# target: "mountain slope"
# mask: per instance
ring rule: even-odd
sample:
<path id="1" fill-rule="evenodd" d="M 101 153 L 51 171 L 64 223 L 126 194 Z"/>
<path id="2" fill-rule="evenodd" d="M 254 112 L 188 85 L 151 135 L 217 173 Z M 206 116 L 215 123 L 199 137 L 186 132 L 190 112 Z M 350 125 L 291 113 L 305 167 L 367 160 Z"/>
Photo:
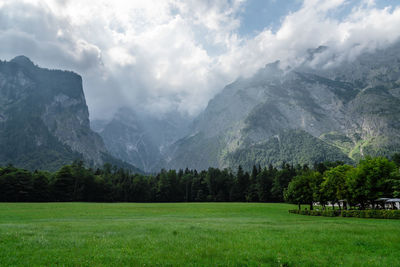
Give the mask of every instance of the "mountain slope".
<path id="1" fill-rule="evenodd" d="M 296 164 L 312 164 L 316 161 L 339 160 L 351 163 L 366 155 L 390 155 L 396 151 L 400 151 L 400 133 L 399 129 L 400 115 L 400 43 L 386 49 L 362 54 L 354 61 L 337 61 L 329 66 L 317 64 L 319 57 L 327 57 L 325 53 L 331 53 L 329 48 L 312 50 L 312 55 L 301 65 L 295 68 L 282 70 L 278 61 L 260 70 L 251 78 L 239 80 L 228 86 L 209 103 L 206 109 L 197 119 L 190 135 L 175 144 L 171 149 L 171 159 L 166 166 L 174 168 L 207 168 L 207 165 L 219 167 L 235 167 L 239 164 L 249 167 L 253 164 L 279 164 L 284 161 Z M 210 154 L 207 163 L 200 160 Z"/>
<path id="2" fill-rule="evenodd" d="M 81 77 L 73 72 L 45 69 L 35 66 L 27 57 L 19 56 L 8 62 L 0 62 L 0 165 L 10 163 L 29 169 L 43 169 L 54 170 L 65 164 L 69 163 L 76 159 L 83 159 L 90 165 L 103 165 L 107 152 L 101 137 L 90 129 L 89 115 L 83 90 Z"/>
<path id="3" fill-rule="evenodd" d="M 94 121 L 92 128 L 101 135 L 105 143 L 107 149 L 112 155 L 138 167 L 147 172 L 158 171 L 162 161 L 165 156 L 165 148 L 186 134 L 188 121 L 183 117 L 177 113 L 165 114 L 159 118 L 151 115 L 139 114 L 132 110 L 127 108 L 120 108 L 110 121 Z"/>

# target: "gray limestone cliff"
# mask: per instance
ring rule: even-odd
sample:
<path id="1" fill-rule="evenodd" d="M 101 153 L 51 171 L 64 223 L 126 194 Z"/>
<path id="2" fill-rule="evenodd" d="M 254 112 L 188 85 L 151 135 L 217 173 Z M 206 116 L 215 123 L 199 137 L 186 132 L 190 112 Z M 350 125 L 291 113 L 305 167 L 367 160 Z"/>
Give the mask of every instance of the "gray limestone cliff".
<path id="1" fill-rule="evenodd" d="M 151 172 L 158 171 L 164 159 L 168 157 L 167 148 L 179 139 L 187 134 L 188 120 L 177 112 L 174 112 L 157 117 L 153 115 L 145 114 L 140 114 L 129 108 L 120 108 L 110 121 L 93 121 L 92 128 L 101 135 L 109 152 L 115 157 L 119 158 L 147 172 Z"/>
<path id="2" fill-rule="evenodd" d="M 82 86 L 82 78 L 73 72 L 65 71 L 44 69 L 34 65 L 26 56 L 19 56 L 8 62 L 0 61 L 0 164 L 10 163 L 30 169 L 48 169 L 53 170 L 76 159 L 82 159 L 91 165 L 103 165 L 103 156 L 107 152 L 101 137 L 90 129 L 89 115 Z"/>

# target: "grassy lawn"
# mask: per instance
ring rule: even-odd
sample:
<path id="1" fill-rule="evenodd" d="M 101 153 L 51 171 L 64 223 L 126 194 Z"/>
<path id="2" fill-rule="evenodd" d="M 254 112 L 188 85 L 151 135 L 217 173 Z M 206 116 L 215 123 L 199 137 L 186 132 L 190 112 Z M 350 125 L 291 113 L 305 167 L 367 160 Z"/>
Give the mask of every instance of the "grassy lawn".
<path id="1" fill-rule="evenodd" d="M 213 203 L 141 204 L 63 203 L 0 203 L 0 266 L 36 266 L 40 265 L 65 266 L 247 266 L 400 266 L 400 220 L 391 220 L 317 217 L 289 214 L 287 210 L 296 206 L 281 204 Z"/>

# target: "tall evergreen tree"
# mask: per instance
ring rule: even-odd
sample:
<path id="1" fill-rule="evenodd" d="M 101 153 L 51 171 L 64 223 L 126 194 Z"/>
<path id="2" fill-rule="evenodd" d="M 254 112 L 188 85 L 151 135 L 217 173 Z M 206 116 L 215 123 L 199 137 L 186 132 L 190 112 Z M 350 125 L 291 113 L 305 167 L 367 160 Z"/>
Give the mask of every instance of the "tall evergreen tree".
<path id="1" fill-rule="evenodd" d="M 55 173 L 54 179 L 52 183 L 52 188 L 53 194 L 52 198 L 56 201 L 63 201 L 61 202 L 70 201 L 74 201 L 73 196 L 74 196 L 75 182 L 75 178 L 72 173 L 72 170 L 70 165 L 64 165 L 60 170 Z"/>

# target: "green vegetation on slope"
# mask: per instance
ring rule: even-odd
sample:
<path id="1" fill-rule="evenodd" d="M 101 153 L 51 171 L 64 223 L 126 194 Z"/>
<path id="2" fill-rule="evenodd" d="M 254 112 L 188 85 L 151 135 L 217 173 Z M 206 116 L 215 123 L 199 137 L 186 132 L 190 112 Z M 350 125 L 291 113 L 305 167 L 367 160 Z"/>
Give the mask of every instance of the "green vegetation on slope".
<path id="1" fill-rule="evenodd" d="M 350 152 L 354 145 L 353 141 L 348 137 L 340 133 L 336 132 L 328 132 L 330 133 L 325 133 L 320 136 L 319 138 L 328 144 L 334 146 L 338 147 L 344 154 L 349 155 Z M 353 159 L 353 158 L 349 156 L 349 157 Z"/>
<path id="2" fill-rule="evenodd" d="M 278 166 L 286 162 L 290 164 L 307 164 L 312 165 L 317 162 L 332 161 L 336 161 L 338 160 L 350 163 L 353 162 L 338 148 L 328 144 L 316 138 L 304 131 L 300 130 L 287 130 L 273 137 L 263 144 L 259 144 L 244 148 L 239 149 L 227 156 L 228 161 L 230 166 L 242 165 L 244 169 L 250 169 L 254 164 L 264 166 L 271 164 L 275 166 Z"/>
<path id="3" fill-rule="evenodd" d="M 218 167 L 219 155 L 224 144 L 219 136 L 208 137 L 203 133 L 197 133 L 196 135 L 190 136 L 180 140 L 176 143 L 185 149 L 179 149 L 173 152 L 173 160 L 168 163 L 169 168 L 183 168 L 193 166 L 197 166 L 197 169 L 201 170 L 206 169 L 210 167 Z"/>
<path id="4" fill-rule="evenodd" d="M 0 203 L 0 266 L 180 266 L 399 266 L 400 237 L 399 233 L 400 221 L 390 220 L 314 217 L 293 215 L 286 211 L 294 207 L 286 204 L 205 203 L 155 204 L 104 204 L 64 203 L 30 204 Z"/>

